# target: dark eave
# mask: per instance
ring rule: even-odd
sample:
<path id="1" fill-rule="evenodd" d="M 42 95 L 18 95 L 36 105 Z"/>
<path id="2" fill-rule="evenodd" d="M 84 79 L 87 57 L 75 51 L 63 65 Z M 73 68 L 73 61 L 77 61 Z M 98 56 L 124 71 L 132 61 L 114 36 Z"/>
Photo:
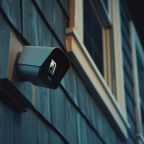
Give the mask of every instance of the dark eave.
<path id="1" fill-rule="evenodd" d="M 127 4 L 128 7 L 132 18 L 136 28 L 142 44 L 144 48 L 144 0 L 126 0 Z"/>

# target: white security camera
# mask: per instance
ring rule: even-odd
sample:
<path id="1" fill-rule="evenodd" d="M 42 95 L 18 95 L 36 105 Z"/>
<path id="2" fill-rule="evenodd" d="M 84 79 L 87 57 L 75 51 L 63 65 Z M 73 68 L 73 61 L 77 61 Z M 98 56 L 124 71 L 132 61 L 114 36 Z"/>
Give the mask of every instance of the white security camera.
<path id="1" fill-rule="evenodd" d="M 31 46 L 25 46 L 23 49 L 18 61 L 18 68 L 20 72 L 20 73 L 24 79 L 25 80 L 29 81 L 36 85 L 45 87 L 54 88 L 52 89 L 57 88 L 61 80 L 69 68 L 70 66 L 70 60 L 66 54 L 59 48 L 55 47 L 49 47 Z"/>

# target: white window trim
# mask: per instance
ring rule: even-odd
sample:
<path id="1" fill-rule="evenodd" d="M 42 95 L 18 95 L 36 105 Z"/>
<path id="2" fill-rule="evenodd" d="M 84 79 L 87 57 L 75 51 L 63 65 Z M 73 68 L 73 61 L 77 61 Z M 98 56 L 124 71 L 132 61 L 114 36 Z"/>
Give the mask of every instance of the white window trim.
<path id="1" fill-rule="evenodd" d="M 133 70 L 134 86 L 134 96 L 136 107 L 135 105 L 136 121 L 136 127 L 137 131 L 136 135 L 138 143 L 139 144 L 140 144 L 144 143 L 144 138 L 142 129 L 142 125 L 141 110 L 141 101 L 139 89 L 139 84 L 138 71 L 137 58 L 137 54 L 136 56 L 137 52 L 138 52 L 142 60 L 143 60 L 144 52 L 142 50 L 142 46 L 140 42 L 136 31 L 134 26 L 132 22 L 130 24 L 131 40 L 132 53 L 133 61 Z M 138 47 L 135 46 L 138 45 Z"/>
<path id="2" fill-rule="evenodd" d="M 107 84 L 103 77 L 100 73 L 94 62 L 91 57 L 83 43 L 83 0 L 71 0 L 70 7 L 70 27 L 66 30 L 67 36 L 66 41 L 67 47 L 67 51 L 73 53 L 81 65 L 84 71 L 87 75 L 93 85 L 98 93 L 99 93 L 100 97 L 107 107 L 107 108 L 112 115 L 115 121 L 116 122 L 126 138 L 127 138 L 127 129 L 131 127 L 130 126 L 127 120 L 126 111 L 125 101 L 124 92 L 123 68 L 122 54 L 121 39 L 121 32 L 119 22 L 120 24 L 120 16 L 118 6 L 119 8 L 119 1 L 117 0 L 111 0 L 113 9 L 112 13 L 113 21 L 113 28 L 115 32 L 116 30 L 114 37 L 115 57 L 116 61 L 115 65 L 116 67 L 116 77 L 117 101 L 115 98 Z"/>

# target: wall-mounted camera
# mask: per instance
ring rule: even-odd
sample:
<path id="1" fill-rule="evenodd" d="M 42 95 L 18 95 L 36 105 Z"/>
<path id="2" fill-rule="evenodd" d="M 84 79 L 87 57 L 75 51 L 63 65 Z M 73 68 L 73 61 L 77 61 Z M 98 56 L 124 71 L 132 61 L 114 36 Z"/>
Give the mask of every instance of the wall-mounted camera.
<path id="1" fill-rule="evenodd" d="M 30 46 L 25 46 L 23 49 L 18 61 L 18 68 L 20 72 L 20 73 L 24 79 L 25 80 L 29 81 L 36 85 L 46 87 L 53 88 L 57 88 L 61 80 L 62 79 L 69 68 L 70 66 L 70 60 L 66 54 L 59 48 L 53 47 L 48 47 Z"/>

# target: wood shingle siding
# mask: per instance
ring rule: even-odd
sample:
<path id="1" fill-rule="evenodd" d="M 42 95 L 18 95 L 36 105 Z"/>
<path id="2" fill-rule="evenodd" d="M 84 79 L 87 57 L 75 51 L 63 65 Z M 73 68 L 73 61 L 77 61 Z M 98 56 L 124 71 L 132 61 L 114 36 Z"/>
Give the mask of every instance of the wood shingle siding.
<path id="1" fill-rule="evenodd" d="M 132 58 L 132 51 L 130 43 L 130 26 L 129 24 L 130 20 L 129 13 L 128 13 L 125 1 L 122 0 L 120 7 L 121 21 L 121 33 L 122 41 L 123 59 L 123 63 L 124 81 L 125 93 L 126 101 L 127 115 L 129 123 L 131 128 L 128 131 L 129 137 L 127 141 L 127 143 L 134 144 L 136 143 L 136 138 L 135 134 L 136 130 L 136 125 L 135 110 L 134 93 L 133 75 Z"/>
<path id="2" fill-rule="evenodd" d="M 128 28 L 126 16 L 124 16 L 125 12 L 122 10 L 122 24 L 123 22 L 122 31 L 122 41 L 123 59 L 124 63 L 123 67 L 125 84 L 126 108 L 127 108 L 128 120 L 132 128 L 128 130 L 129 137 L 127 141 L 119 130 L 110 113 L 106 110 L 106 106 L 101 104 L 98 98 L 98 93 L 93 93 L 93 89 L 88 86 L 89 81 L 85 82 L 88 78 L 82 79 L 85 75 L 81 70 L 79 71 L 75 68 L 76 62 L 73 58 L 72 60 L 72 65 L 60 85 L 56 90 L 35 86 L 29 82 L 22 81 L 12 68 L 10 61 L 17 55 L 17 51 L 22 50 L 23 46 L 28 45 L 44 46 L 51 47 L 51 46 L 63 48 L 64 52 L 66 47 L 65 40 L 65 34 L 69 21 L 69 0 L 0 0 L 0 74 L 0 78 L 4 78 L 11 74 L 11 79 L 20 92 L 27 98 L 32 105 L 32 108 L 27 110 L 25 113 L 18 113 L 10 107 L 0 101 L 0 144 L 48 144 L 46 143 L 55 144 L 68 144 L 66 143 L 75 144 L 135 144 L 135 120 L 134 111 L 135 105 L 133 97 L 133 84 L 132 73 L 131 50 L 129 40 L 129 31 L 123 27 L 125 24 Z M 1 90 L 0 95 L 2 96 Z"/>
<path id="3" fill-rule="evenodd" d="M 1 0 L 1 6 L 5 14 L 8 18 L 11 23 L 17 30 L 18 31 L 21 33 L 22 31 L 21 16 L 21 1 L 19 0 Z"/>
<path id="4" fill-rule="evenodd" d="M 5 77 L 7 73 L 8 57 L 9 44 L 10 38 L 9 40 L 10 34 L 10 30 L 6 25 L 6 23 L 2 23 L 4 22 L 2 20 L 0 16 L 0 78 Z"/>

